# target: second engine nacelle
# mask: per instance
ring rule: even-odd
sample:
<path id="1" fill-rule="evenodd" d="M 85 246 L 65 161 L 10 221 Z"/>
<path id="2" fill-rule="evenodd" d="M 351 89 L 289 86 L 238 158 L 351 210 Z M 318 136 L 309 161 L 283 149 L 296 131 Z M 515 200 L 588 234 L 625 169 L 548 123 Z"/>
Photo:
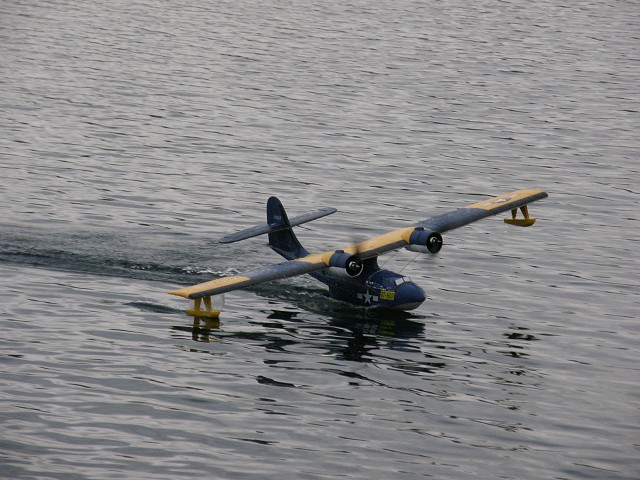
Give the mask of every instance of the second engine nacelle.
<path id="1" fill-rule="evenodd" d="M 337 250 L 329 259 L 329 266 L 334 267 L 343 268 L 349 277 L 356 277 L 362 273 L 364 267 L 362 259 L 357 255 L 347 253 L 341 250 Z"/>
<path id="2" fill-rule="evenodd" d="M 424 252 L 425 250 L 430 253 L 434 254 L 440 251 L 443 244 L 443 240 L 441 234 L 437 232 L 426 230 L 422 227 L 418 227 L 410 234 L 409 241 L 410 245 L 406 248 L 412 251 Z"/>

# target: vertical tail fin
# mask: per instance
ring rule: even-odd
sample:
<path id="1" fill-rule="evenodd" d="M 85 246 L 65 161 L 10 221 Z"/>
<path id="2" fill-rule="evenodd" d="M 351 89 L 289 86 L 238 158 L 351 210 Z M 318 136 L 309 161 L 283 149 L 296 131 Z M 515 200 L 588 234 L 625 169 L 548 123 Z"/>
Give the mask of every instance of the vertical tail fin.
<path id="1" fill-rule="evenodd" d="M 273 196 L 268 199 L 267 206 L 267 223 L 271 226 L 278 226 L 284 229 L 269 233 L 269 246 L 275 251 L 284 257 L 288 259 L 298 258 L 309 254 L 300 243 L 293 231 L 284 207 L 278 198 Z"/>

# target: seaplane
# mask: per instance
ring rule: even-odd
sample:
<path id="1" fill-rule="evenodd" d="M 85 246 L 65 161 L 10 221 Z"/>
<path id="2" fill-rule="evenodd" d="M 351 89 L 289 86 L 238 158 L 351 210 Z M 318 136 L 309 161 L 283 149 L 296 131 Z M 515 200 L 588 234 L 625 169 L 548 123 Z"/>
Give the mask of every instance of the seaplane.
<path id="1" fill-rule="evenodd" d="M 511 216 L 503 220 L 507 224 L 524 227 L 532 226 L 536 219 L 529 216 L 528 204 L 548 197 L 547 193 L 541 190 L 526 189 L 483 200 L 419 222 L 411 226 L 400 228 L 342 248 L 319 253 L 311 253 L 304 248 L 293 231 L 293 227 L 336 213 L 337 209 L 328 207 L 289 218 L 280 200 L 273 195 L 267 202 L 267 223 L 251 227 L 220 238 L 217 242 L 224 244 L 240 241 L 268 233 L 268 246 L 287 261 L 249 271 L 244 274 L 217 278 L 206 282 L 168 292 L 194 301 L 193 307 L 186 312 L 195 317 L 218 318 L 222 310 L 211 300 L 222 297 L 224 293 L 279 279 L 308 274 L 329 287 L 329 293 L 333 298 L 367 308 L 406 311 L 416 309 L 427 299 L 423 289 L 404 275 L 380 268 L 377 260 L 380 255 L 402 248 L 421 253 L 437 254 L 443 246 L 443 233 L 463 226 L 490 216 L 510 211 Z"/>

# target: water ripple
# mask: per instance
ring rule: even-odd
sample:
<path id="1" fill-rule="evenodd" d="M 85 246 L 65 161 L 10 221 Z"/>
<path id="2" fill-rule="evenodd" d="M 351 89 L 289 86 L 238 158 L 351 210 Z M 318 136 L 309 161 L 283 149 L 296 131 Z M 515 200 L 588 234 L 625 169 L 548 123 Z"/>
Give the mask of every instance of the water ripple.
<path id="1" fill-rule="evenodd" d="M 10 0 L 3 3 L 0 193 L 4 213 L 0 233 L 0 365 L 1 476 L 14 479 L 91 478 L 370 478 L 633 478 L 638 470 L 636 430 L 629 420 L 637 417 L 638 261 L 638 98 L 637 28 L 640 13 L 633 3 L 595 2 L 435 3 L 299 2 L 289 5 L 245 0 L 204 5 L 177 5 L 148 1 L 55 1 L 30 5 Z M 401 252 L 384 260 L 425 287 L 429 300 L 412 315 L 377 315 L 335 302 L 313 279 L 297 278 L 230 294 L 219 322 L 183 316 L 184 302 L 165 291 L 278 261 L 260 239 L 221 247 L 215 238 L 263 221 L 266 198 L 276 193 L 293 213 L 334 205 L 340 213 L 300 229 L 300 238 L 310 250 L 325 250 L 433 216 L 500 192 L 527 187 L 547 189 L 551 197 L 533 208 L 540 221 L 534 229 L 507 229 L 500 220 L 490 220 L 448 233 L 442 253 L 428 257 Z"/>

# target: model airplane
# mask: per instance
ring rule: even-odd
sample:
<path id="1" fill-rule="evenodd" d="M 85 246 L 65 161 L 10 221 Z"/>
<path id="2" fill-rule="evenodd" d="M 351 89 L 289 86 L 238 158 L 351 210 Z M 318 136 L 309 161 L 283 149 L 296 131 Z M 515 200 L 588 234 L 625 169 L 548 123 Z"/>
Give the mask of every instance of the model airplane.
<path id="1" fill-rule="evenodd" d="M 501 196 L 492 198 L 419 222 L 412 226 L 398 229 L 349 246 L 338 250 L 330 250 L 323 253 L 309 253 L 301 244 L 291 228 L 336 212 L 335 208 L 325 208 L 289 219 L 281 202 L 275 197 L 269 198 L 267 204 L 267 224 L 252 227 L 219 239 L 219 243 L 230 243 L 268 233 L 270 248 L 288 260 L 241 275 L 224 277 L 173 291 L 169 293 L 194 300 L 194 308 L 186 311 L 191 315 L 202 317 L 217 317 L 221 312 L 212 305 L 211 296 L 277 279 L 307 274 L 328 285 L 330 294 L 337 299 L 361 306 L 397 310 L 411 310 L 417 308 L 426 298 L 422 288 L 404 276 L 378 267 L 377 259 L 378 255 L 404 247 L 413 251 L 436 254 L 443 246 L 442 233 L 511 209 L 511 218 L 506 218 L 505 222 L 512 225 L 532 226 L 536 219 L 529 217 L 527 204 L 548 197 L 547 193 L 540 190 L 518 190 Z M 524 218 L 517 217 L 518 208 Z"/>

